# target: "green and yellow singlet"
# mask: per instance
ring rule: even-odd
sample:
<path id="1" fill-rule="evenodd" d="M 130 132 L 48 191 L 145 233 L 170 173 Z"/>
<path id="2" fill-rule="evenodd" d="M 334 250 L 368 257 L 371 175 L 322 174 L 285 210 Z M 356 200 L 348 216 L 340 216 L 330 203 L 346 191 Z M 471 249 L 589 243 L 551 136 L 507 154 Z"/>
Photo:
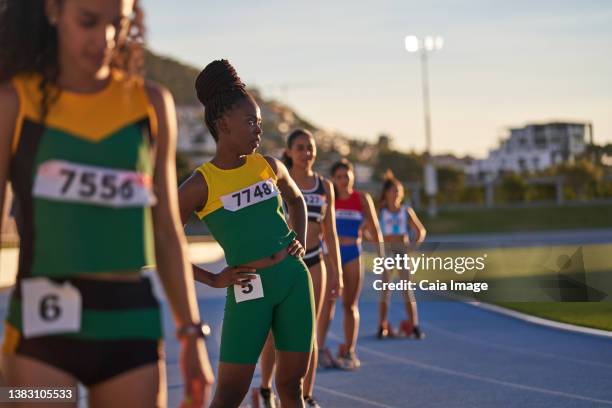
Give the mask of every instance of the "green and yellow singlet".
<path id="1" fill-rule="evenodd" d="M 118 72 L 113 72 L 110 80 L 103 90 L 90 94 L 80 94 L 61 90 L 51 104 L 43 124 L 40 118 L 42 94 L 40 87 L 41 78 L 37 75 L 20 75 L 11 80 L 18 94 L 20 108 L 13 139 L 13 153 L 10 169 L 10 177 L 18 205 L 17 218 L 21 241 L 21 250 L 18 274 L 18 279 L 41 276 L 52 277 L 69 277 L 79 274 L 119 271 L 134 271 L 153 262 L 153 243 L 151 207 L 156 202 L 152 190 L 153 164 L 152 146 L 157 125 L 154 109 L 150 103 L 142 80 L 128 79 Z"/>
<path id="2" fill-rule="evenodd" d="M 236 266 L 269 256 L 288 246 L 296 235 L 288 226 L 283 212 L 281 196 L 276 183 L 278 178 L 265 158 L 259 154 L 247 155 L 245 164 L 235 169 L 223 170 L 208 162 L 196 169 L 203 175 L 208 186 L 208 197 L 205 206 L 196 213 L 206 224 L 214 237 L 224 250 L 228 265 Z"/>

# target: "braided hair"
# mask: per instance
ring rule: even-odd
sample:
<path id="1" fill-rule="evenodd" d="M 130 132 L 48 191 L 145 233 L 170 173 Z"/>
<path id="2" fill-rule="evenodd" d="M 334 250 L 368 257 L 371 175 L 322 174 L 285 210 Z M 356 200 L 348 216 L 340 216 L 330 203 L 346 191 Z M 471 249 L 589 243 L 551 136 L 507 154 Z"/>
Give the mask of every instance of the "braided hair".
<path id="1" fill-rule="evenodd" d="M 246 85 L 242 82 L 233 66 L 225 59 L 213 61 L 204 68 L 197 77 L 195 84 L 196 93 L 199 100 L 205 108 L 205 123 L 215 141 L 218 141 L 218 130 L 216 125 L 216 121 L 229 111 L 239 102 L 246 98 L 254 99 L 246 89 Z"/>
<path id="2" fill-rule="evenodd" d="M 306 136 L 314 140 L 313 136 L 311 132 L 303 128 L 299 128 L 294 130 L 288 135 L 287 140 L 287 149 L 291 149 L 294 143 L 298 137 L 302 136 Z M 285 165 L 289 170 L 293 164 L 293 160 L 289 157 L 285 151 L 282 156 L 282 160 Z"/>

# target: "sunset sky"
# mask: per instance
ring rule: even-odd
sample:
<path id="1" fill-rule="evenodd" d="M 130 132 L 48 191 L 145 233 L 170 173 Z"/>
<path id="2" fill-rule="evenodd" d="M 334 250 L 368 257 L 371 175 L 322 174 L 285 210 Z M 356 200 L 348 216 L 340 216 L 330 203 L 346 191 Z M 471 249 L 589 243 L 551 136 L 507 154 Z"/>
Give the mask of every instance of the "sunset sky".
<path id="1" fill-rule="evenodd" d="M 496 0 L 441 0 L 421 1 L 403 0 L 355 1 L 343 0 L 279 1 L 232 1 L 184 0 L 177 2 L 146 0 L 149 46 L 155 51 L 200 68 L 214 59 L 227 58 L 232 62 L 247 85 L 259 87 L 265 96 L 284 99 L 295 110 L 319 126 L 340 131 L 357 138 L 375 140 L 380 132 L 390 133 L 397 148 L 423 150 L 424 138 L 419 55 L 406 53 L 403 42 L 406 35 L 442 35 L 445 40 L 444 48 L 430 57 L 430 70 L 434 152 L 484 156 L 511 127 L 551 120 L 592 121 L 597 143 L 612 142 L 612 0 L 516 0 L 511 2 Z"/>

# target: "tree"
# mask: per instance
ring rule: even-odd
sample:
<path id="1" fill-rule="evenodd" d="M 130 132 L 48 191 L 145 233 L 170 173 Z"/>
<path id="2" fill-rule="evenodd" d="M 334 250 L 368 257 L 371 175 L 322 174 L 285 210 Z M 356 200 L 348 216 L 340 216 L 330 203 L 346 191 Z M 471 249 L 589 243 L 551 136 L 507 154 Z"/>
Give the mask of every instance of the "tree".
<path id="1" fill-rule="evenodd" d="M 525 201 L 527 194 L 528 186 L 526 182 L 521 175 L 514 173 L 510 173 L 504 175 L 501 181 L 501 184 L 499 188 L 501 195 L 502 201 L 509 202 L 518 202 Z"/>
<path id="2" fill-rule="evenodd" d="M 408 154 L 390 150 L 391 151 L 379 152 L 374 169 L 374 177 L 379 180 L 382 180 L 387 169 L 391 169 L 391 170 L 397 178 L 403 181 L 420 181 L 423 176 L 423 157 L 413 153 Z"/>
<path id="3" fill-rule="evenodd" d="M 597 184 L 601 181 L 602 175 L 602 169 L 585 159 L 582 159 L 572 164 L 566 163 L 561 164 L 554 169 L 554 173 L 563 177 L 566 186 L 577 199 L 586 199 L 591 198 L 597 188 Z"/>

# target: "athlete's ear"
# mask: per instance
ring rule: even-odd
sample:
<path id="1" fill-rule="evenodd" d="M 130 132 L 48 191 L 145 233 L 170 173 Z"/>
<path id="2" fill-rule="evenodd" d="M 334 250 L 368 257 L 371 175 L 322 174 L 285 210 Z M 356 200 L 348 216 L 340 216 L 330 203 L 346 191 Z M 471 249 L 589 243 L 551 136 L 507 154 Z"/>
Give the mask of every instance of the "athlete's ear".
<path id="1" fill-rule="evenodd" d="M 216 122 L 216 126 L 219 134 L 223 133 L 226 134 L 230 133 L 230 129 L 228 121 L 226 115 L 222 115 Z"/>

